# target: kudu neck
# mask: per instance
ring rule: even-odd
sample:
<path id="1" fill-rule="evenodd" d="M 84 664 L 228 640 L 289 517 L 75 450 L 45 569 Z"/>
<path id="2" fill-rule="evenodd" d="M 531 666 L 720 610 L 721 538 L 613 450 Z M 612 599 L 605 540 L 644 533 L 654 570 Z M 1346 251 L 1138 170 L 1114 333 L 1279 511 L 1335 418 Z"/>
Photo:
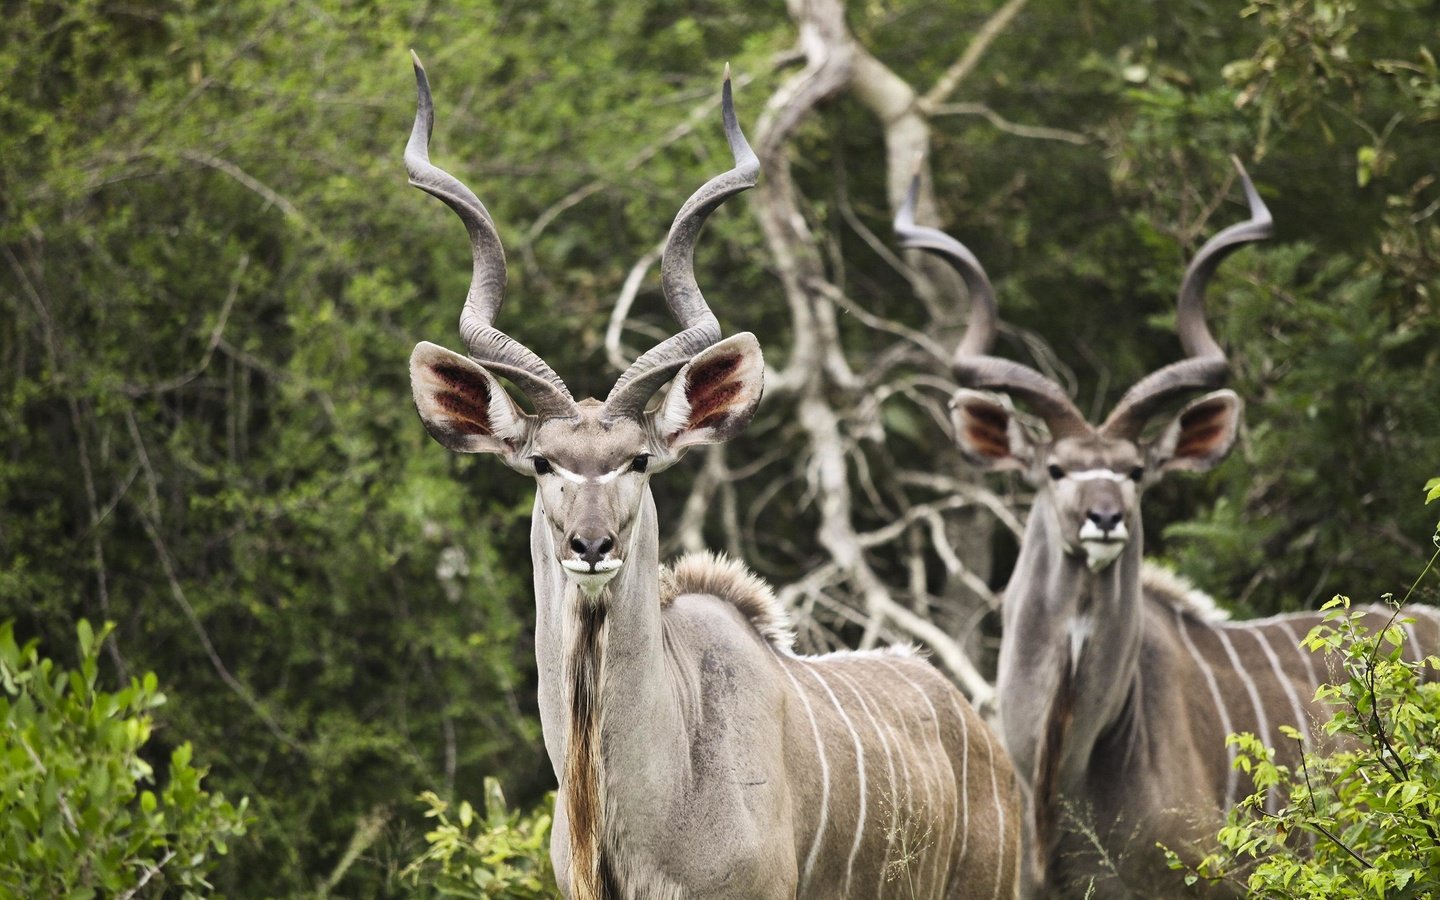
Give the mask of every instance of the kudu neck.
<path id="1" fill-rule="evenodd" d="M 1030 514 L 1012 578 L 1005 592 L 1004 628 L 997 690 L 1006 742 L 1023 776 L 1037 782 L 1047 778 L 1063 789 L 1083 772 L 1098 739 L 1117 727 L 1139 678 L 1139 651 L 1143 612 L 1138 581 L 1143 549 L 1138 527 L 1118 558 L 1098 572 L 1089 570 L 1083 550 L 1067 548 L 1054 508 L 1043 494 Z"/>
<path id="2" fill-rule="evenodd" d="M 617 575 L 592 598 L 566 577 L 554 545 L 553 529 L 546 522 L 538 495 L 532 515 L 532 551 L 537 609 L 536 648 L 539 702 L 545 744 L 558 780 L 562 778 L 572 717 L 578 653 L 594 653 L 594 705 L 603 733 L 632 727 L 635 722 L 663 723 L 666 703 L 672 694 L 667 690 L 660 606 L 658 528 L 653 497 L 647 485 L 631 530 L 623 564 Z M 604 741 L 607 756 L 625 753 L 626 740 Z M 585 628 L 598 628 L 598 634 L 587 636 L 581 633 Z"/>

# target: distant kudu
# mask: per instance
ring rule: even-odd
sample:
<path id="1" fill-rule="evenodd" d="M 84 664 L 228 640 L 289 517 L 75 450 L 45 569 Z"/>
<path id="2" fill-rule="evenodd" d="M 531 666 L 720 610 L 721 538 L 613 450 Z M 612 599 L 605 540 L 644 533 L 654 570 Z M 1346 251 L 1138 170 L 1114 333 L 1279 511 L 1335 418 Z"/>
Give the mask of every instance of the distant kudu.
<path id="1" fill-rule="evenodd" d="M 602 401 L 578 401 L 545 361 L 491 325 L 501 305 L 506 271 L 501 243 L 488 212 L 469 189 L 427 159 L 433 112 L 426 76 L 417 59 L 418 111 L 405 157 L 412 184 L 445 201 L 465 221 L 473 248 L 473 278 L 460 321 L 468 357 L 422 341 L 411 356 L 412 393 L 425 426 L 439 443 L 461 453 L 490 453 L 537 482 L 531 534 L 537 614 L 535 638 L 543 737 L 560 788 L 550 853 L 563 891 L 571 898 L 660 898 L 1015 897 L 1020 860 L 1018 785 L 997 740 L 949 681 L 906 651 L 795 656 L 790 629 L 769 588 L 736 563 L 707 555 L 690 555 L 668 570 L 658 562 L 659 530 L 648 478 L 675 463 L 688 446 L 728 440 L 746 428 L 761 397 L 763 362 L 755 336 L 743 332 L 725 340 L 693 277 L 693 248 L 702 223 L 725 199 L 753 185 L 760 169 L 734 117 L 728 72 L 723 91 L 723 120 L 736 167 L 704 184 L 677 213 L 662 257 L 663 294 L 683 330 L 641 356 Z M 537 410 L 527 415 L 497 379 L 508 378 Z M 657 409 L 645 411 L 652 394 L 674 379 Z"/>
<path id="2" fill-rule="evenodd" d="M 1251 219 L 1216 234 L 1191 261 L 1179 293 L 1177 328 L 1187 358 L 1152 373 L 1133 386 L 1099 427 L 1089 424 L 1058 384 L 1023 364 L 987 355 L 996 331 L 996 297 L 976 257 L 952 236 L 913 224 L 915 185 L 894 226 L 903 246 L 936 253 L 957 268 L 971 293 L 971 319 L 951 364 L 961 388 L 951 401 L 956 440 L 966 460 L 987 471 L 1017 470 L 1037 492 L 1004 600 L 997 692 L 1002 734 L 1026 793 L 1026 893 L 1044 897 L 1068 894 L 1113 897 L 1167 897 L 1183 890 L 1156 843 L 1190 854 L 1212 842 L 1221 814 L 1246 792 L 1225 741 L 1230 732 L 1250 731 L 1281 749 L 1282 760 L 1294 763 L 1297 749 L 1277 728 L 1287 724 L 1308 735 L 1311 721 L 1328 717 L 1312 700 L 1326 669 L 1297 643 L 1322 616 L 1304 613 L 1231 623 L 1209 598 L 1142 560 L 1140 493 L 1168 472 L 1208 470 L 1229 452 L 1240 420 L 1241 400 L 1230 390 L 1216 390 L 1192 401 L 1151 437 L 1145 427 L 1180 395 L 1219 387 L 1229 365 L 1205 323 L 1203 289 L 1222 259 L 1239 246 L 1271 235 L 1271 215 L 1241 168 Z M 1432 649 L 1440 643 L 1434 609 L 1411 606 L 1410 645 Z M 1049 436 L 1036 436 L 1016 419 L 1008 400 L 966 388 L 1002 389 L 1045 421 Z M 1390 611 L 1376 608 L 1367 624 L 1374 629 Z"/>

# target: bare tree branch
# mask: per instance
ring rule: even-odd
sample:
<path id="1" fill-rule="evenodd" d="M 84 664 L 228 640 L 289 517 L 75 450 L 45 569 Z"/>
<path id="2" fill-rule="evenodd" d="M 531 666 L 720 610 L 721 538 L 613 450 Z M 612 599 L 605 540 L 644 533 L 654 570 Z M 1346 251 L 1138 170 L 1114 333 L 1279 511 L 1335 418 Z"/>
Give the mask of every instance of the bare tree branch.
<path id="1" fill-rule="evenodd" d="M 1057 141 L 1078 145 L 1091 144 L 1091 138 L 1081 133 L 1064 129 L 1042 126 L 1025 125 L 1012 122 L 1004 118 L 987 105 L 976 102 L 944 104 L 934 107 L 931 113 L 935 116 L 958 115 L 979 115 L 1000 131 L 1020 137 Z"/>
<path id="2" fill-rule="evenodd" d="M 1025 6 L 1029 0 L 1008 0 L 977 31 L 964 52 L 942 75 L 925 95 L 921 102 L 923 107 L 930 110 L 947 101 L 958 87 L 975 69 L 989 48 Z"/>

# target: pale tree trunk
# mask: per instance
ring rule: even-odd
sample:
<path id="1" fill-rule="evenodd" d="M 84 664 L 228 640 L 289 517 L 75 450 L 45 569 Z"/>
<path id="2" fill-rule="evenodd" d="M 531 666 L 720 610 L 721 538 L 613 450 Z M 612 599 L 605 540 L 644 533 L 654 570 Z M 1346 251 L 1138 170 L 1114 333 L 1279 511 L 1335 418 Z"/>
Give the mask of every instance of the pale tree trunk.
<path id="1" fill-rule="evenodd" d="M 725 447 L 708 451 L 666 549 L 697 549 L 723 533 L 723 546 L 764 572 L 774 544 L 791 541 L 791 559 L 811 551 L 805 572 L 780 579 L 780 596 L 797 615 L 802 647 L 815 650 L 912 640 L 925 646 L 975 703 L 985 709 L 993 697 L 980 624 L 999 607 L 989 585 L 996 528 L 1020 532 L 1019 511 L 978 481 L 948 444 L 916 470 L 906 470 L 889 450 L 884 404 L 903 403 L 948 434 L 949 358 L 967 315 L 968 301 L 962 280 L 946 265 L 920 252 L 898 253 L 888 228 L 870 231 L 850 213 L 849 225 L 908 281 L 915 305 L 907 324 L 870 313 L 867 297 L 847 295 L 844 265 L 815 216 L 816 200 L 840 206 L 833 197 L 808 198 L 794 176 L 798 136 L 805 125 L 824 121 L 828 103 L 847 96 L 872 113 L 883 132 L 887 203 L 893 217 L 918 172 L 917 222 L 946 226 L 934 195 L 929 156 L 934 118 L 954 114 L 981 115 L 995 127 L 1020 137 L 1081 142 L 1086 138 L 1066 131 L 1010 124 L 982 104 L 953 101 L 996 40 L 1001 39 L 1029 0 L 1006 0 L 976 31 L 964 51 L 933 84 L 922 90 L 901 77 L 853 38 L 841 0 L 787 0 L 799 40 L 781 64 L 802 63 L 769 97 L 752 136 L 764 170 L 750 206 L 758 219 L 790 323 L 783 334 L 761 334 L 768 365 L 764 405 L 749 438 L 773 449 L 745 468 L 730 466 Z M 840 337 L 845 316 L 895 340 L 879 353 L 848 357 Z M 626 284 L 606 345 L 620 362 L 618 336 L 638 284 L 659 255 L 654 251 L 639 261 Z M 782 493 L 805 514 L 814 532 L 794 535 L 770 520 L 767 504 Z M 790 470 L 759 490 L 754 510 L 739 509 L 735 484 L 789 464 Z M 945 166 L 964 167 L 965 159 L 946 159 Z"/>

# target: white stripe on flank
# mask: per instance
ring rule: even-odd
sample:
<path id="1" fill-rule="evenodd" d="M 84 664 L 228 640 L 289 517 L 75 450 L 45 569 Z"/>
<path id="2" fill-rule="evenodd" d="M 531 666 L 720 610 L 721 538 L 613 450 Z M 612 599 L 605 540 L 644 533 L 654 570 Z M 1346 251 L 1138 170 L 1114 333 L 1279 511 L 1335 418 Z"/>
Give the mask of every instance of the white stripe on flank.
<path id="1" fill-rule="evenodd" d="M 858 787 L 859 805 L 856 824 L 855 834 L 846 868 L 843 896 L 849 896 L 854 861 L 861 843 L 866 819 L 867 794 L 865 764 L 863 749 L 858 734 L 853 723 L 828 684 L 821 676 L 816 667 L 806 665 L 803 670 L 808 672 L 821 684 L 851 735 L 856 755 L 856 764 L 858 775 Z"/>
<path id="2" fill-rule="evenodd" d="M 828 822 L 829 776 L 828 762 L 813 709 L 804 690 L 790 672 L 788 661 L 781 659 L 780 668 L 790 680 L 805 709 L 811 725 L 821 770 L 822 789 L 821 793 L 819 817 L 811 847 L 806 859 L 799 886 L 799 893 L 803 894 L 812 872 Z"/>
<path id="3" fill-rule="evenodd" d="M 896 733 L 889 716 L 882 721 L 894 744 L 903 751 L 899 758 L 904 784 L 905 814 L 904 823 L 910 823 L 915 821 L 915 801 L 913 784 L 910 771 L 910 764 L 909 757 L 914 753 L 914 744 L 909 738 L 908 727 L 905 731 L 905 737 L 903 741 Z M 898 809 L 898 797 L 896 801 Z"/>
<path id="4" fill-rule="evenodd" d="M 987 760 L 997 815 L 997 833 L 1000 841 L 997 855 L 995 889 L 992 895 L 992 900 L 997 900 L 1002 882 L 1004 855 L 1004 832 L 1005 818 L 1004 807 L 999 794 L 995 770 L 995 756 L 988 729 L 984 734 L 987 751 Z"/>
<path id="5" fill-rule="evenodd" d="M 1313 699 L 1314 693 L 1320 683 L 1315 671 L 1312 658 L 1313 653 L 1301 644 L 1301 639 L 1295 632 L 1288 621 L 1282 620 L 1278 623 L 1295 649 L 1306 670 L 1310 692 L 1310 699 Z"/>
<path id="6" fill-rule="evenodd" d="M 1230 665 L 1245 684 L 1245 692 L 1250 695 L 1250 705 L 1255 708 L 1255 735 L 1267 744 L 1271 743 L 1270 732 L 1270 724 L 1265 715 L 1265 703 L 1260 698 L 1260 690 L 1255 684 L 1255 679 L 1250 677 L 1250 672 L 1240 660 L 1240 654 L 1235 652 L 1235 645 L 1230 642 L 1230 636 L 1225 628 L 1214 628 L 1215 635 L 1225 647 L 1225 655 L 1230 657 Z M 1275 812 L 1270 807 L 1271 802 L 1280 803 L 1280 796 L 1274 791 L 1267 791 L 1265 795 L 1265 809 L 1269 812 Z"/>
<path id="7" fill-rule="evenodd" d="M 1201 670 L 1205 678 L 1216 706 L 1223 730 L 1227 736 L 1234 731 L 1213 671 L 1201 655 L 1188 634 L 1186 619 L 1177 607 L 1174 611 L 1179 634 L 1191 656 Z M 1233 764 L 1236 756 L 1237 748 L 1233 745 L 1227 745 L 1227 785 L 1223 808 L 1228 809 L 1234 805 L 1238 779 L 1238 773 Z"/>
<path id="8" fill-rule="evenodd" d="M 961 800 L 961 806 L 956 816 L 963 816 L 963 820 L 957 818 L 956 827 L 961 836 L 961 849 L 956 861 L 963 862 L 966 858 L 968 851 L 969 824 L 968 807 L 968 722 L 965 712 L 955 694 L 950 693 L 951 701 L 962 729 L 961 739 L 962 757 L 961 779 L 957 789 Z M 987 753 L 989 737 L 987 732 Z"/>
<path id="9" fill-rule="evenodd" d="M 833 674 L 850 689 L 872 726 L 885 753 L 889 782 L 889 790 L 888 794 L 891 810 L 890 822 L 886 832 L 885 852 L 879 866 L 879 885 L 877 889 L 877 896 L 883 895 L 886 872 L 890 856 L 890 851 L 896 832 L 896 826 L 898 819 L 898 799 L 896 789 L 896 775 L 889 743 L 881 730 L 879 722 L 871 711 L 869 702 L 854 680 L 838 668 Z"/>
<path id="10" fill-rule="evenodd" d="M 1307 718 L 1303 706 L 1294 690 L 1291 677 L 1282 668 L 1278 658 L 1261 629 L 1249 629 L 1270 663 L 1276 679 L 1282 686 L 1290 702 L 1293 714 L 1296 718 L 1295 726 L 1304 736 L 1302 752 L 1311 744 Z"/>
<path id="11" fill-rule="evenodd" d="M 1405 623 L 1401 625 L 1405 635 L 1406 643 L 1417 652 L 1416 662 L 1424 657 L 1419 647 L 1416 633 L 1411 623 Z M 1401 660 L 1405 660 L 1405 653 L 1402 649 Z"/>
<path id="12" fill-rule="evenodd" d="M 907 676 L 904 671 L 887 660 L 882 661 L 914 690 L 925 702 L 930 711 L 936 739 L 936 744 L 932 746 L 930 755 L 933 763 L 935 759 L 935 752 L 937 747 L 943 756 L 943 738 L 940 730 L 938 714 L 933 703 L 923 689 Z M 941 867 L 948 862 L 953 848 L 955 837 L 952 830 L 943 854 L 935 853 L 935 875 L 931 883 L 938 891 L 943 888 L 945 880 L 941 874 Z M 939 811 L 931 802 L 927 811 L 931 820 L 937 822 L 943 831 L 943 820 L 939 818 Z M 937 763 L 934 767 L 942 804 L 945 799 L 944 784 L 940 782 L 940 768 Z M 955 782 L 953 767 L 947 755 L 945 755 L 946 766 L 951 770 L 951 785 Z M 936 836 L 935 848 L 938 850 L 943 833 Z M 930 797 L 927 776 L 927 798 Z"/>

